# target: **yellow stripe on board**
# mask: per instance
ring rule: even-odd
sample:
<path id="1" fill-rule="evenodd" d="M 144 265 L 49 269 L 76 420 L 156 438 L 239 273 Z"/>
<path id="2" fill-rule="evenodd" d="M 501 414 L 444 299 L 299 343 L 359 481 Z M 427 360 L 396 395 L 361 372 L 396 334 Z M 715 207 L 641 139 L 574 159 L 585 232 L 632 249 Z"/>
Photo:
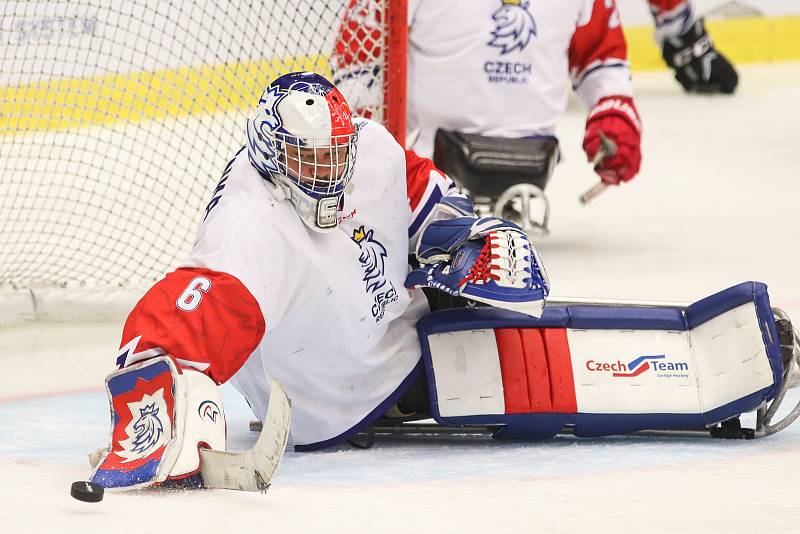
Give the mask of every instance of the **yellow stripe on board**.
<path id="1" fill-rule="evenodd" d="M 205 114 L 254 107 L 268 81 L 290 70 L 309 70 L 328 71 L 327 57 L 310 56 L 301 58 L 279 58 L 256 61 L 208 66 L 190 67 L 85 78 L 60 78 L 19 86 L 0 87 L 0 135 L 14 134 L 45 130 L 62 130 L 95 125 L 107 125 L 120 122 L 128 123 L 161 118 Z"/>
<path id="2" fill-rule="evenodd" d="M 269 80 L 290 70 L 315 70 L 329 74 L 327 58 L 322 56 L 278 58 L 238 63 L 108 75 L 89 78 L 61 78 L 19 86 L 0 87 L 0 136 L 46 130 L 63 130 L 89 126 L 136 122 L 167 117 L 178 117 L 252 108 Z M 716 47 L 736 64 L 796 60 L 800 60 L 800 16 L 767 18 L 755 17 L 708 21 L 707 26 Z M 633 69 L 639 71 L 666 68 L 653 38 L 653 27 L 626 28 L 630 58 Z"/>
<path id="3" fill-rule="evenodd" d="M 791 17 L 753 17 L 706 21 L 706 25 L 715 47 L 735 64 L 800 60 L 800 15 Z M 661 52 L 653 37 L 654 29 L 650 26 L 625 28 L 625 33 L 628 44 L 628 52 L 633 70 L 638 71 L 662 69 L 666 67 L 661 57 Z"/>

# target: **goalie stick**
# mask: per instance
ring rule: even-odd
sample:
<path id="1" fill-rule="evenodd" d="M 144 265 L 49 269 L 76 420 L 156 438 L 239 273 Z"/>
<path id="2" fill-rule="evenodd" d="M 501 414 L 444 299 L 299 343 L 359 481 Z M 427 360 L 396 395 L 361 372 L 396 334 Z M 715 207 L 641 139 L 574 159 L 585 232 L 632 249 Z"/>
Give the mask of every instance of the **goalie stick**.
<path id="1" fill-rule="evenodd" d="M 200 449 L 200 472 L 205 489 L 226 489 L 246 491 L 266 491 L 271 484 L 271 480 L 284 454 L 288 439 L 291 416 L 291 402 L 283 389 L 276 380 L 271 380 L 270 397 L 264 424 L 258 439 L 251 449 L 241 452 L 234 452 Z M 107 449 L 101 448 L 88 455 L 93 469 L 98 464 Z"/>
<path id="2" fill-rule="evenodd" d="M 288 439 L 291 415 L 291 403 L 285 392 L 276 380 L 271 380 L 270 397 L 265 420 L 265 424 L 256 443 L 250 450 L 238 453 L 200 449 L 201 473 L 205 487 L 209 489 L 227 489 L 249 491 L 266 491 L 283 456 Z"/>

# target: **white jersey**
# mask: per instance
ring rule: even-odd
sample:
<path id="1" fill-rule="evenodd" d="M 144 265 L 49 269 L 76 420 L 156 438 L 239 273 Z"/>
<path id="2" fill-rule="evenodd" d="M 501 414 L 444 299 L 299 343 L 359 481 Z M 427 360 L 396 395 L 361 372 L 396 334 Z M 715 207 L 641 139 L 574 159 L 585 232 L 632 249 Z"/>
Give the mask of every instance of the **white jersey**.
<path id="1" fill-rule="evenodd" d="M 423 156 L 431 156 L 436 129 L 441 128 L 501 137 L 522 137 L 554 134 L 557 120 L 565 109 L 571 84 L 588 108 L 604 95 L 632 95 L 625 45 L 614 0 L 524 0 L 515 2 L 498 0 L 409 0 L 408 103 L 408 139 L 417 141 L 410 147 Z"/>
<path id="2" fill-rule="evenodd" d="M 324 234 L 308 230 L 280 190 L 255 171 L 243 149 L 227 167 L 199 229 L 195 246 L 181 267 L 149 291 L 127 322 L 122 343 L 139 342 L 133 352 L 158 350 L 175 356 L 180 364 L 200 369 L 220 383 L 230 378 L 260 419 L 265 415 L 271 378 L 279 380 L 293 403 L 291 436 L 296 448 L 319 448 L 340 440 L 361 423 L 372 421 L 388 409 L 411 381 L 422 356 L 415 324 L 429 309 L 421 291 L 403 287 L 408 270 L 409 237 L 444 191 L 455 187 L 442 174 L 430 172 L 431 167 L 411 160 L 383 127 L 373 121 L 361 121 L 355 170 L 340 207 L 338 230 Z M 161 328 L 162 324 L 172 321 L 193 321 L 192 325 Z M 165 314 L 158 324 L 147 318 Z M 176 294 L 180 311 L 174 312 Z"/>

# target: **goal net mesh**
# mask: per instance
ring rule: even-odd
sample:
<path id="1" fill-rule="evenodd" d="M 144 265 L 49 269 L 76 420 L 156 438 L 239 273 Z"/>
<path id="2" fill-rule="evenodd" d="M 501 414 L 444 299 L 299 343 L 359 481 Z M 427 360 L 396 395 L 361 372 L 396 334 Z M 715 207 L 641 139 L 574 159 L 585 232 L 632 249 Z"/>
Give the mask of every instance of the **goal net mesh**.
<path id="1" fill-rule="evenodd" d="M 383 121 L 385 11 L 389 0 L 170 1 L 43 1 L 31 2 L 3 1 L 0 8 L 0 288 L 14 290 L 35 287 L 146 287 L 174 267 L 190 249 L 195 230 L 225 164 L 246 141 L 245 121 L 270 79 L 290 71 L 313 70 L 331 77 L 333 61 L 350 68 L 344 92 L 361 113 Z M 360 96 L 359 91 L 378 92 Z"/>

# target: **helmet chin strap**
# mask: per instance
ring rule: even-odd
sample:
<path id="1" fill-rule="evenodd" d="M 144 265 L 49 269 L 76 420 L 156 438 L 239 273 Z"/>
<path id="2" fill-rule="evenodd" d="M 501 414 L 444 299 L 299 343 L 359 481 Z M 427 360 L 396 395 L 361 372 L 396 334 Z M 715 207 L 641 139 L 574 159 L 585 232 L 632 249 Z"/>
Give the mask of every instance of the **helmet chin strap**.
<path id="1" fill-rule="evenodd" d="M 338 208 L 342 194 L 323 197 L 319 199 L 314 199 L 306 194 L 292 181 L 281 174 L 279 181 L 283 188 L 286 195 L 304 224 L 314 231 L 321 233 L 327 233 L 335 230 L 338 226 Z"/>

